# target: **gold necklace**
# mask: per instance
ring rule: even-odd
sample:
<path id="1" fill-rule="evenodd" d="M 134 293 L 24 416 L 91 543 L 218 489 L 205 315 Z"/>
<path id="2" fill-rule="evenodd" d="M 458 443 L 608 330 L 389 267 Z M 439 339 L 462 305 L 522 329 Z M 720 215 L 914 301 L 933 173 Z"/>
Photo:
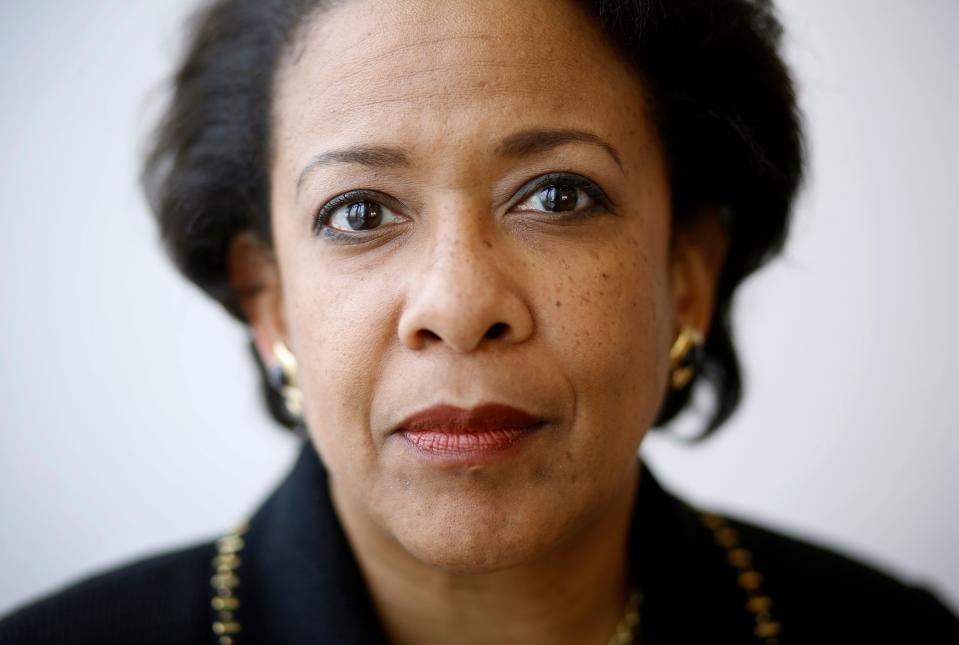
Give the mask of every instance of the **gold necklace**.
<path id="1" fill-rule="evenodd" d="M 216 541 L 217 554 L 213 560 L 214 575 L 210 578 L 215 594 L 211 601 L 212 608 L 217 612 L 212 627 L 213 633 L 218 636 L 218 645 L 235 645 L 235 635 L 241 632 L 241 625 L 237 618 L 237 613 L 240 607 L 240 601 L 237 595 L 239 580 L 236 570 L 242 563 L 239 555 L 244 545 L 243 536 L 249 528 L 248 523 L 244 521 L 228 534 Z"/>
<path id="2" fill-rule="evenodd" d="M 630 592 L 622 618 L 618 624 L 614 633 L 610 639 L 607 645 L 633 645 L 638 642 L 638 635 L 640 620 L 640 615 L 639 610 L 642 598 L 640 592 L 633 588 Z"/>
<path id="3" fill-rule="evenodd" d="M 773 601 L 762 589 L 763 575 L 753 567 L 753 554 L 741 544 L 739 533 L 729 525 L 725 518 L 713 513 L 700 513 L 700 520 L 713 534 L 714 542 L 725 550 L 726 560 L 737 571 L 737 585 L 746 592 L 745 610 L 752 615 L 755 623 L 753 633 L 764 645 L 778 645 L 778 638 L 782 628 L 781 623 L 774 619 L 771 612 Z"/>
<path id="4" fill-rule="evenodd" d="M 746 593 L 746 609 L 755 619 L 754 634 L 765 645 L 777 645 L 782 625 L 771 616 L 772 599 L 762 591 L 762 574 L 754 568 L 752 554 L 741 544 L 738 532 L 721 516 L 711 513 L 700 513 L 700 521 L 713 532 L 714 541 L 725 550 L 727 562 L 737 570 L 737 583 Z M 215 592 L 211 601 L 216 617 L 212 624 L 212 631 L 218 638 L 219 645 L 236 645 L 236 635 L 243 631 L 238 616 L 240 601 L 237 591 L 240 582 L 237 569 L 242 563 L 240 556 L 244 543 L 244 535 L 250 526 L 244 521 L 226 535 L 216 540 L 216 554 L 212 563 L 215 572 L 210 581 Z M 635 589 L 631 589 L 623 615 L 607 645 L 632 645 L 636 643 L 640 622 L 640 606 L 643 596 Z"/>

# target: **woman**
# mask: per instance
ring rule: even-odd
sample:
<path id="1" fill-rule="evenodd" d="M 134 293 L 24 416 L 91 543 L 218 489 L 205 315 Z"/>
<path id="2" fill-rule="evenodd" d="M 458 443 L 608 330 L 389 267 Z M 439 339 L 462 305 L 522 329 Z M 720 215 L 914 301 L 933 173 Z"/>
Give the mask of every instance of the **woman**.
<path id="1" fill-rule="evenodd" d="M 762 1 L 560 2 L 310 2 L 306 0 L 220 0 L 201 13 L 144 178 L 166 242 L 181 271 L 249 325 L 272 412 L 307 438 L 293 472 L 250 520 L 219 541 L 140 562 L 97 578 L 13 615 L 0 625 L 0 642 L 437 643 L 635 643 L 867 641 L 885 636 L 907 643 L 959 635 L 958 621 L 928 593 L 822 549 L 691 507 L 663 490 L 635 455 L 645 435 L 686 408 L 696 387 L 716 401 L 704 431 L 714 432 L 737 406 L 740 383 L 728 316 L 736 287 L 781 247 L 802 168 L 802 140 L 792 84 L 777 51 L 778 25 Z"/>

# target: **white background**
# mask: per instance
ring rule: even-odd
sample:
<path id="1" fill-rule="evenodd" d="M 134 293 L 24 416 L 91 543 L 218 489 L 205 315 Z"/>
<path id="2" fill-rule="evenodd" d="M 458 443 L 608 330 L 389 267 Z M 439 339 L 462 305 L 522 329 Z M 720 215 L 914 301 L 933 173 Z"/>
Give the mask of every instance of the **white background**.
<path id="1" fill-rule="evenodd" d="M 288 468 L 296 443 L 270 423 L 261 407 L 244 331 L 175 274 L 163 255 L 136 184 L 141 142 L 158 109 L 157 92 L 178 51 L 179 26 L 192 2 L 46 1 L 0 3 L 0 396 L 0 612 L 86 574 L 150 553 L 213 537 L 254 508 Z M 661 480 L 688 497 L 854 553 L 909 579 L 933 585 L 953 608 L 959 607 L 959 397 L 954 372 L 959 361 L 957 287 L 959 116 L 959 4 L 951 0 L 904 2 L 893 0 L 793 0 L 781 3 L 789 59 L 796 67 L 810 132 L 811 173 L 785 257 L 744 286 L 737 310 L 739 346 L 749 373 L 748 397 L 741 411 L 717 438 L 695 448 L 654 437 L 643 448 Z"/>

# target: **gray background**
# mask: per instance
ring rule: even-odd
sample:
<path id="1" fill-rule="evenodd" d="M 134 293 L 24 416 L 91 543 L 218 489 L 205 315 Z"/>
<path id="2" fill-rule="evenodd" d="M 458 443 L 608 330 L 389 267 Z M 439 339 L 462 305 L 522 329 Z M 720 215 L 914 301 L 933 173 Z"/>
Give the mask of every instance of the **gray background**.
<path id="1" fill-rule="evenodd" d="M 268 421 L 259 404 L 244 331 L 172 272 L 160 250 L 135 181 L 140 143 L 158 108 L 157 91 L 179 48 L 179 26 L 192 2 L 18 1 L 0 2 L 0 249 L 0 610 L 123 560 L 215 536 L 253 509 L 287 469 L 296 444 Z M 744 287 L 738 306 L 739 342 L 749 374 L 749 395 L 739 415 L 716 439 L 694 449 L 654 436 L 643 448 L 665 483 L 691 498 L 857 554 L 911 580 L 933 584 L 955 608 L 959 602 L 959 427 L 956 261 L 959 220 L 955 217 L 959 160 L 958 2 L 942 1 L 792 0 L 781 3 L 789 60 L 796 66 L 811 136 L 811 175 L 786 256 Z"/>

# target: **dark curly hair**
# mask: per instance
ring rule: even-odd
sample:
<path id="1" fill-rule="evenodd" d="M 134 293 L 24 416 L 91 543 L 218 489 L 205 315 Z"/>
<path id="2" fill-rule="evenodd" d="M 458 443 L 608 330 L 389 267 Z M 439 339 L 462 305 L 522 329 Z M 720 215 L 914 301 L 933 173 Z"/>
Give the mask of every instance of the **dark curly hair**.
<path id="1" fill-rule="evenodd" d="M 781 250 L 789 225 L 791 207 L 804 172 L 803 132 L 792 79 L 780 55 L 781 27 L 768 0 L 579 0 L 623 57 L 633 65 L 644 85 L 652 118 L 667 162 L 673 206 L 673 226 L 681 227 L 703 207 L 719 208 L 731 245 L 719 279 L 715 313 L 699 367 L 699 377 L 684 389 L 667 394 L 655 425 L 664 425 L 688 405 L 694 387 L 712 389 L 714 403 L 699 437 L 710 435 L 734 412 L 742 396 L 742 377 L 733 341 L 731 314 L 734 293 L 743 280 Z M 226 258 L 232 238 L 241 231 L 252 230 L 267 244 L 271 243 L 269 202 L 270 114 L 274 76 L 280 59 L 309 19 L 318 18 L 331 0 L 214 0 L 193 16 L 184 59 L 174 77 L 172 99 L 154 135 L 142 173 L 143 184 L 169 254 L 182 273 L 240 320 L 244 318 L 228 280 Z M 293 425 L 257 358 L 270 411 L 281 424 Z"/>

